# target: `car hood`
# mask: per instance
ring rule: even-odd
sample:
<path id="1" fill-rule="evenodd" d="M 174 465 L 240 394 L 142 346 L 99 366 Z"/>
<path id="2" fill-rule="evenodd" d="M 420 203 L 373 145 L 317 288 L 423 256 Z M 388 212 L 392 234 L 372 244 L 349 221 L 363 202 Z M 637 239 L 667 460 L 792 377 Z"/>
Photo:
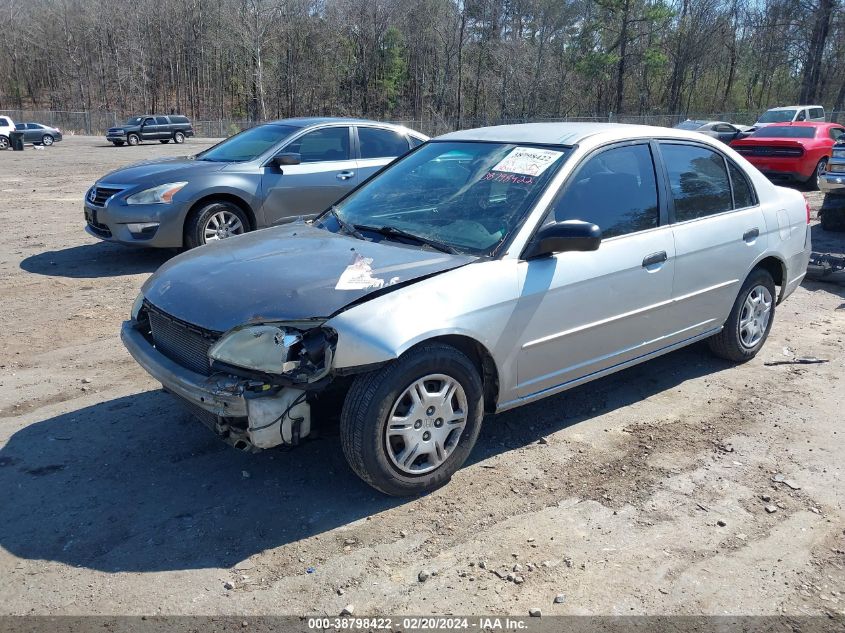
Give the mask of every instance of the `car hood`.
<path id="1" fill-rule="evenodd" d="M 348 305 L 376 292 L 380 293 L 414 280 L 461 266 L 476 260 L 473 256 L 448 254 L 399 245 L 391 242 L 370 242 L 316 228 L 304 221 L 254 232 L 209 244 L 177 256 L 164 265 L 144 284 L 142 291 L 146 299 L 157 308 L 176 318 L 209 330 L 221 332 L 248 322 L 289 321 L 329 317 Z"/>
<path id="2" fill-rule="evenodd" d="M 109 173 L 97 182 L 101 184 L 111 183 L 124 185 L 137 184 L 147 184 L 152 185 L 161 184 L 157 181 L 168 182 L 174 182 L 189 178 L 194 175 L 220 171 L 227 163 L 194 160 L 191 156 L 150 160 L 135 163 Z M 157 176 L 168 173 L 167 179 L 163 180 Z M 150 182 L 144 182 L 147 178 Z"/>

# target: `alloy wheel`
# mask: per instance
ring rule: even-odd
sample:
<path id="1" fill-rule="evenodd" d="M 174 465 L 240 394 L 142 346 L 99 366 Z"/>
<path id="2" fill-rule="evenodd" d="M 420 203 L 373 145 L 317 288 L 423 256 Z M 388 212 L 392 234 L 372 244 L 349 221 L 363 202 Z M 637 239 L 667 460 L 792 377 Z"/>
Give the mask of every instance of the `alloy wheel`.
<path id="1" fill-rule="evenodd" d="M 394 466 L 404 474 L 419 475 L 433 471 L 442 465 L 454 451 L 467 424 L 468 406 L 464 389 L 456 379 L 444 374 L 431 374 L 417 380 L 405 389 L 393 405 L 385 430 L 385 439 L 387 454 Z"/>
<path id="2" fill-rule="evenodd" d="M 746 297 L 739 319 L 739 334 L 743 346 L 750 349 L 757 345 L 766 334 L 771 314 L 773 298 L 768 288 L 762 285 L 754 286 Z"/>
<path id="3" fill-rule="evenodd" d="M 209 242 L 227 238 L 235 235 L 244 233 L 244 226 L 241 220 L 235 213 L 225 210 L 221 210 L 211 215 L 206 222 L 203 232 L 204 242 Z"/>

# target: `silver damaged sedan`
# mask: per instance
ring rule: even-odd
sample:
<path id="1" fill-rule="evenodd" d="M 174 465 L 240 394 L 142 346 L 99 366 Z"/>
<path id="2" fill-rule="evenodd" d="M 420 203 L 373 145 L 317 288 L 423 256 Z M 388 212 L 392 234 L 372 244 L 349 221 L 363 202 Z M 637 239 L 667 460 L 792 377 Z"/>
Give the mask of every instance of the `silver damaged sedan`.
<path id="1" fill-rule="evenodd" d="M 641 126 L 549 123 L 494 127 L 451 133 L 427 142 L 354 190 L 314 220 L 258 231 L 204 246 L 172 259 L 146 282 L 122 331 L 123 342 L 137 361 L 219 435 L 239 449 L 253 450 L 300 443 L 332 398 L 342 400 L 341 441 L 351 469 L 369 484 L 390 495 L 416 494 L 444 484 L 472 452 L 484 415 L 518 407 L 706 338 L 715 354 L 739 363 L 753 358 L 767 339 L 777 306 L 802 282 L 811 250 L 807 206 L 801 194 L 772 184 L 731 148 L 697 133 Z"/>

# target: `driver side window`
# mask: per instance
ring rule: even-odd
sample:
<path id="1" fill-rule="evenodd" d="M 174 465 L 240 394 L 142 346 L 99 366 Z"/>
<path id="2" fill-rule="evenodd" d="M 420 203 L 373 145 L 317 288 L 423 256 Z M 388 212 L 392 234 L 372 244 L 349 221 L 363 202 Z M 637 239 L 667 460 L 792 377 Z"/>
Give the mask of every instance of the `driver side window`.
<path id="1" fill-rule="evenodd" d="M 300 154 L 302 163 L 307 163 L 348 160 L 350 156 L 349 127 L 333 127 L 320 129 L 307 133 L 290 144 L 284 151 Z"/>
<path id="2" fill-rule="evenodd" d="M 596 224 L 601 229 L 603 239 L 657 227 L 659 223 L 659 206 L 655 171 L 650 148 L 646 143 L 618 147 L 603 151 L 590 158 L 578 168 L 552 206 L 550 214 L 546 221 L 580 220 Z"/>

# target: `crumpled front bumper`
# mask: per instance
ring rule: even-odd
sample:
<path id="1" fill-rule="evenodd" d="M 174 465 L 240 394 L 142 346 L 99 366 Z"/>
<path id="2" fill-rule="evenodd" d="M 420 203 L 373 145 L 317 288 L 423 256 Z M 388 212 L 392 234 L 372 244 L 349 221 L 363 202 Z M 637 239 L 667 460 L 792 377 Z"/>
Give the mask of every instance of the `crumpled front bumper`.
<path id="1" fill-rule="evenodd" d="M 165 388 L 196 406 L 215 415 L 225 417 L 244 417 L 248 415 L 247 403 L 243 394 L 242 379 L 222 374 L 206 376 L 188 370 L 162 354 L 135 328 L 132 321 L 124 321 L 121 331 L 121 340 L 134 359 L 151 375 L 165 386 Z"/>

